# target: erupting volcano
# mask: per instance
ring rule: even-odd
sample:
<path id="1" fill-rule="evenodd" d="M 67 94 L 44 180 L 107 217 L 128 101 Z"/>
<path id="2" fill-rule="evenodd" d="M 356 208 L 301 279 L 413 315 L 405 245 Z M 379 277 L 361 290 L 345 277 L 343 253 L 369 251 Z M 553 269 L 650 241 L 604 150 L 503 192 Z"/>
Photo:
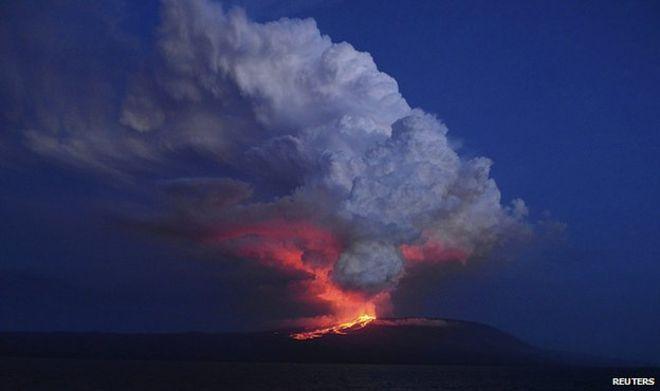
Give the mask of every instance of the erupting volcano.
<path id="1" fill-rule="evenodd" d="M 339 258 L 343 245 L 331 232 L 305 222 L 275 220 L 267 222 L 235 228 L 214 234 L 212 241 L 220 246 L 227 253 L 237 257 L 253 259 L 261 262 L 268 267 L 289 269 L 306 273 L 309 277 L 302 281 L 304 291 L 311 296 L 330 305 L 331 314 L 297 321 L 308 326 L 317 326 L 331 323 L 339 323 L 327 328 L 328 332 L 340 333 L 344 329 L 349 328 L 356 324 L 366 324 L 371 319 L 375 319 L 377 304 L 387 302 L 389 296 L 387 292 L 372 294 L 344 289 L 336 282 L 332 280 L 332 268 Z M 326 333 L 319 332 L 319 336 Z"/>
<path id="2" fill-rule="evenodd" d="M 491 161 L 483 157 L 461 158 L 448 137 L 448 128 L 433 115 L 408 105 L 393 78 L 379 70 L 369 54 L 358 51 L 346 42 L 336 43 L 320 33 L 314 20 L 283 19 L 265 24 L 250 21 L 241 10 L 225 11 L 220 4 L 204 0 L 186 1 L 166 0 L 163 6 L 155 53 L 128 84 L 121 108 L 122 137 L 114 145 L 122 159 L 101 156 L 98 165 L 121 173 L 120 159 L 162 160 L 162 167 L 172 167 L 155 183 L 148 177 L 149 188 L 156 189 L 158 201 L 139 221 L 157 232 L 185 237 L 221 262 L 251 262 L 266 273 L 284 276 L 271 297 L 284 297 L 298 305 L 299 310 L 281 311 L 273 322 L 319 329 L 298 335 L 300 340 L 363 326 L 375 317 L 391 314 L 390 298 L 410 270 L 421 263 L 468 262 L 474 257 L 484 258 L 493 247 L 527 232 L 526 205 L 519 199 L 503 205 L 497 184 L 490 176 Z M 107 136 L 92 136 L 82 141 L 61 136 L 46 144 L 73 152 Z M 193 153 L 202 162 L 188 171 L 178 160 Z M 242 289 L 260 289 L 246 277 Z M 91 162 L 94 153 L 80 153 Z"/>

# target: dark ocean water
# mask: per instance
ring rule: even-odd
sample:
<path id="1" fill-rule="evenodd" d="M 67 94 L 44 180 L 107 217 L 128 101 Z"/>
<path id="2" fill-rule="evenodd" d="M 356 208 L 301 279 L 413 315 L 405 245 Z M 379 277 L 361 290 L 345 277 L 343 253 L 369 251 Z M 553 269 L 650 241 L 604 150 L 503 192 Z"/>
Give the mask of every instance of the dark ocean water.
<path id="1" fill-rule="evenodd" d="M 658 369 L 573 368 L 567 369 L 547 369 L 537 368 L 394 365 L 287 364 L 153 361 L 8 358 L 0 358 L 0 389 L 5 390 L 511 390 L 605 390 L 611 388 L 612 377 L 653 377 L 658 375 Z M 616 389 L 631 389 L 631 387 L 616 387 Z"/>

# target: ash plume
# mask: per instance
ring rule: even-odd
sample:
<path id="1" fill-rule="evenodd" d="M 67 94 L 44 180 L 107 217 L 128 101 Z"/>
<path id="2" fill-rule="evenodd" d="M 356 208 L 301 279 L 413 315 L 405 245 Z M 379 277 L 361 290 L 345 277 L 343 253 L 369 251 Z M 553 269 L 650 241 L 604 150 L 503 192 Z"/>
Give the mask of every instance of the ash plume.
<path id="1" fill-rule="evenodd" d="M 458 155 L 448 140 L 446 126 L 433 115 L 408 105 L 393 78 L 378 70 L 372 57 L 345 42 L 335 43 L 319 31 L 313 19 L 282 19 L 264 24 L 250 21 L 241 9 L 224 10 L 220 4 L 205 0 L 164 0 L 153 54 L 128 76 L 126 92 L 115 91 L 79 108 L 66 100 L 61 104 L 80 109 L 52 111 L 26 126 L 19 115 L 11 121 L 25 127 L 18 141 L 30 151 L 108 178 L 120 178 L 133 186 L 155 183 L 166 201 L 142 222 L 158 229 L 189 237 L 228 256 L 251 259 L 273 268 L 289 268 L 308 274 L 308 279 L 296 282 L 298 291 L 330 303 L 328 314 L 340 317 L 387 307 L 388 298 L 410 266 L 418 262 L 466 261 L 487 255 L 499 242 L 528 233 L 525 202 L 517 199 L 505 206 L 496 183 L 490 176 L 491 160 L 481 157 L 466 159 Z M 176 176 L 176 170 L 191 153 L 205 161 L 205 169 L 197 175 Z M 83 91 L 69 90 L 70 100 L 82 99 Z M 108 115 L 114 101 L 118 110 Z M 38 93 L 41 83 L 32 87 Z"/>

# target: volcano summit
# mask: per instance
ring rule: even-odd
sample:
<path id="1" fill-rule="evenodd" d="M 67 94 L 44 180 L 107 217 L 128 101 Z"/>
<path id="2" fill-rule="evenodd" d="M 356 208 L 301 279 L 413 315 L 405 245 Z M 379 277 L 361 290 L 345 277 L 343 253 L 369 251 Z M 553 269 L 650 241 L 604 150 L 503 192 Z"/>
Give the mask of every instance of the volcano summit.
<path id="1" fill-rule="evenodd" d="M 268 332 L 240 333 L 125 334 L 79 333 L 0 333 L 0 356 L 24 356 L 148 360 L 197 360 L 263 362 L 344 363 L 409 364 L 504 365 L 534 365 L 561 364 L 574 361 L 529 345 L 506 333 L 489 326 L 478 323 L 447 319 L 403 318 L 369 319 L 365 317 L 362 322 L 342 329 L 324 329 L 324 333 L 311 334 L 300 331 L 281 330 Z"/>

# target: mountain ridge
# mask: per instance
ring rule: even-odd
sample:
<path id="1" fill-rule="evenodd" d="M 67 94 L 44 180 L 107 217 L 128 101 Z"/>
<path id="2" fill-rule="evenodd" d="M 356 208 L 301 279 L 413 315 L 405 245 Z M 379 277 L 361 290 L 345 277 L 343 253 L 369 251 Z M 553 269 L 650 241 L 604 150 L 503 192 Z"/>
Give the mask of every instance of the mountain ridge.
<path id="1" fill-rule="evenodd" d="M 299 330 L 284 330 L 253 332 L 206 333 L 200 332 L 165 333 L 47 332 L 0 332 L 0 356 L 83 358 L 158 360 L 329 363 L 480 365 L 509 365 L 526 366 L 549 365 L 608 365 L 606 361 L 595 358 L 548 351 L 528 344 L 512 335 L 491 326 L 475 322 L 437 318 L 383 318 L 345 334 L 329 334 L 315 339 L 299 341 L 291 338 L 291 334 Z"/>

